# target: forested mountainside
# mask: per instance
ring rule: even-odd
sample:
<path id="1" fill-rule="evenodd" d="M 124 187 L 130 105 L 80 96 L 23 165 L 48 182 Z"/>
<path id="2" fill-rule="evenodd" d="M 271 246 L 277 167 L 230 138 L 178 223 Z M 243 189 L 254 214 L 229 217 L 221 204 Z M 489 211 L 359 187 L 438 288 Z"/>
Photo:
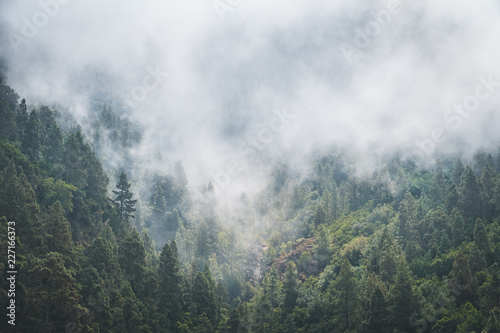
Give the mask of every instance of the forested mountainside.
<path id="1" fill-rule="evenodd" d="M 285 163 L 277 164 L 267 187 L 255 199 L 243 193 L 229 212 L 221 209 L 212 184 L 207 184 L 201 197 L 190 192 L 182 164 L 171 160 L 172 172 L 161 174 L 148 172 L 130 177 L 130 170 L 103 170 L 96 136 L 87 138 L 77 124 L 70 125 L 60 113 L 45 106 L 31 106 L 5 83 L 0 85 L 0 200 L 1 285 L 0 302 L 5 313 L 0 325 L 1 332 L 385 332 L 500 332 L 500 160 L 497 152 L 477 152 L 473 159 L 461 160 L 459 156 L 440 156 L 431 171 L 397 155 L 369 174 L 358 175 L 355 164 L 339 148 L 310 161 L 310 172 L 300 175 Z M 140 132 L 128 126 L 108 108 L 104 117 L 97 120 L 123 148 L 140 139 Z M 13 298 L 15 302 L 15 326 L 7 322 L 13 318 L 5 316 Z M 15 249 L 15 267 L 8 261 L 7 248 Z M 15 270 L 15 297 L 11 297 L 12 281 L 10 271 Z"/>

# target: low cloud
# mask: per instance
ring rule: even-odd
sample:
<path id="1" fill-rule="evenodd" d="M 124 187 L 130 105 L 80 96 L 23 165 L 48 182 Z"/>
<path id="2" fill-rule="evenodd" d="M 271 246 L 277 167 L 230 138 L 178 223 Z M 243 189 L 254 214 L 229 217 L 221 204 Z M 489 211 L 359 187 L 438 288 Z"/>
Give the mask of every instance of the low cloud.
<path id="1" fill-rule="evenodd" d="M 495 82 L 500 82 L 500 20 L 500 4 L 493 0 L 482 0 L 471 3 L 399 0 L 366 2 L 356 1 L 220 1 L 167 3 L 155 0 L 136 2 L 111 1 L 43 0 L 18 2 L 5 1 L 0 5 L 1 27 L 0 54 L 7 66 L 6 79 L 29 102 L 62 105 L 84 124 L 93 99 L 101 98 L 122 103 L 121 112 L 144 130 L 141 144 L 130 150 L 138 164 L 161 170 L 167 164 L 181 159 L 193 186 L 205 184 L 226 168 L 237 151 L 269 124 L 276 110 L 285 110 L 298 117 L 267 144 L 260 159 L 239 159 L 245 177 L 232 177 L 234 189 L 251 188 L 260 183 L 273 157 L 286 156 L 298 167 L 313 153 L 334 145 L 344 147 L 360 160 L 395 151 L 432 159 L 435 152 L 471 152 L 477 149 L 496 149 L 500 138 L 497 111 L 500 100 L 500 91 Z M 454 111 L 454 105 L 467 103 L 468 96 L 474 96 L 481 79 L 493 81 L 494 90 L 464 117 Z M 163 73 L 159 81 L 147 79 L 150 71 Z M 457 127 L 448 117 L 462 117 L 463 122 Z M 346 47 L 354 52 L 352 57 L 346 56 Z M 446 134 L 446 140 L 442 140 L 439 130 Z M 161 161 L 152 157 L 160 152 Z"/>

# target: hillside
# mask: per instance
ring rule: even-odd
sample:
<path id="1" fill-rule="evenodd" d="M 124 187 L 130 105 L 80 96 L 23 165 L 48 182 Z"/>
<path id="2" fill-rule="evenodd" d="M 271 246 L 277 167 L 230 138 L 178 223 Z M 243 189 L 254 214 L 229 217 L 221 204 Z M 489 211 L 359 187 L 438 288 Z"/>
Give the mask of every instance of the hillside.
<path id="1" fill-rule="evenodd" d="M 0 180 L 1 245 L 4 251 L 13 244 L 7 229 L 15 224 L 15 297 L 9 296 L 8 264 L 6 255 L 1 258 L 2 307 L 15 298 L 15 327 L 2 320 L 2 331 L 45 332 L 438 332 L 497 332 L 500 328 L 500 225 L 500 155 L 478 151 L 473 160 L 463 162 L 458 156 L 441 156 L 430 171 L 410 161 L 395 157 L 370 175 L 357 176 L 343 154 L 338 152 L 311 161 L 311 172 L 305 177 L 296 177 L 286 165 L 277 166 L 267 187 L 252 201 L 243 194 L 229 218 L 221 214 L 211 183 L 204 189 L 208 201 L 193 200 L 180 164 L 176 174 L 146 174 L 134 179 L 119 170 L 105 170 L 79 127 L 61 129 L 58 113 L 45 106 L 29 106 L 8 86 L 0 85 Z M 116 178 L 116 184 L 109 184 L 109 176 Z"/>

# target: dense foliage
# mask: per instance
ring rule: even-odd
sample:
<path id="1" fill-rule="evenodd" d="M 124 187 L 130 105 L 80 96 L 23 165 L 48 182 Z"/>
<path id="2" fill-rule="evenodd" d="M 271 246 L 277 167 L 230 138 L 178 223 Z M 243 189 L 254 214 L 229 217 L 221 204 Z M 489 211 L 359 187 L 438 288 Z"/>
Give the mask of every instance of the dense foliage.
<path id="1" fill-rule="evenodd" d="M 17 311 L 15 329 L 4 318 L 0 323 L 0 331 L 46 332 L 415 332 L 500 332 L 500 160 L 483 151 L 465 164 L 456 156 L 442 156 L 430 171 L 395 156 L 369 175 L 357 175 L 355 166 L 342 151 L 335 151 L 310 163 L 311 169 L 307 176 L 297 174 L 286 164 L 277 165 L 267 188 L 254 200 L 244 194 L 226 211 L 219 208 L 212 184 L 207 184 L 199 197 L 189 192 L 181 162 L 175 163 L 168 174 L 147 171 L 128 180 L 127 170 L 105 170 L 101 163 L 103 142 L 110 142 L 123 150 L 140 140 L 140 135 L 106 105 L 94 121 L 96 131 L 88 140 L 78 126 L 70 126 L 60 114 L 47 107 L 29 107 L 9 86 L 0 83 L 0 240 L 3 255 L 0 259 L 0 305 L 7 308 L 7 222 L 16 221 Z"/>

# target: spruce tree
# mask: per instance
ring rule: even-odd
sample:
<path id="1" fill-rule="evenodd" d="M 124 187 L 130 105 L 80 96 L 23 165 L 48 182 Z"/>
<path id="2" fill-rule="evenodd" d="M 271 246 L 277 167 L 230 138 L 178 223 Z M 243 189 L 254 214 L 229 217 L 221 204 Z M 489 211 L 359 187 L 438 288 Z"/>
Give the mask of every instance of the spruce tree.
<path id="1" fill-rule="evenodd" d="M 288 314 L 292 312 L 296 304 L 298 288 L 297 277 L 297 269 L 296 265 L 293 261 L 289 261 L 287 264 L 284 276 L 283 285 L 283 307 L 284 313 Z"/>
<path id="2" fill-rule="evenodd" d="M 207 279 L 206 275 L 202 272 L 198 272 L 194 284 L 193 289 L 193 293 L 191 309 L 193 314 L 199 316 L 205 314 L 213 326 L 215 322 L 216 316 L 216 305 L 213 293 L 211 289 L 210 283 Z"/>
<path id="3" fill-rule="evenodd" d="M 25 99 L 22 99 L 17 109 L 16 120 L 17 127 L 18 133 L 18 139 L 22 142 L 24 135 L 25 129 L 27 125 L 29 116 L 28 115 L 27 111 L 27 107 Z"/>
<path id="4" fill-rule="evenodd" d="M 465 223 L 461 213 L 460 213 L 459 209 L 455 207 L 452 211 L 451 214 L 451 228 L 452 242 L 454 246 L 457 246 L 461 244 L 466 239 L 465 234 Z"/>
<path id="5" fill-rule="evenodd" d="M 59 252 L 64 255 L 69 255 L 71 247 L 73 246 L 72 235 L 71 237 L 70 226 L 64 215 L 64 211 L 60 202 L 56 201 L 49 209 L 49 213 L 45 223 L 45 227 L 48 234 L 48 243 L 49 251 Z"/>
<path id="6" fill-rule="evenodd" d="M 100 272 L 105 271 L 108 276 L 115 278 L 121 278 L 121 269 L 118 260 L 118 246 L 114 234 L 109 225 L 105 225 L 103 229 L 100 233 L 89 246 L 86 253 L 90 264 Z"/>
<path id="7" fill-rule="evenodd" d="M 347 258 L 345 257 L 337 280 L 335 284 L 335 288 L 338 293 L 338 305 L 342 323 L 345 331 L 349 330 L 355 321 L 356 315 L 356 310 L 358 306 L 357 301 L 357 296 L 356 292 L 357 286 L 357 282 L 354 277 L 354 273 L 350 264 Z"/>
<path id="8" fill-rule="evenodd" d="M 481 218 L 483 209 L 482 205 L 481 196 L 480 190 L 477 178 L 476 176 L 470 167 L 467 167 L 463 178 L 460 187 L 460 201 L 459 201 L 462 214 L 464 218 L 465 224 L 465 230 L 467 235 L 472 236 L 473 233 L 474 223 L 477 218 Z"/>
<path id="9" fill-rule="evenodd" d="M 490 311 L 490 316 L 485 327 L 484 331 L 490 333 L 500 333 L 500 308 L 496 307 Z"/>
<path id="10" fill-rule="evenodd" d="M 179 270 L 179 266 L 177 248 L 175 241 L 172 240 L 171 244 L 166 243 L 160 256 L 159 277 L 158 309 L 159 311 L 161 324 L 168 330 L 175 330 L 177 322 L 182 320 L 182 312 L 184 304 L 182 282 L 182 277 Z"/>
<path id="11" fill-rule="evenodd" d="M 134 218 L 133 212 L 136 212 L 134 206 L 138 200 L 132 200 L 133 195 L 130 191 L 131 186 L 127 179 L 125 172 L 121 172 L 116 188 L 113 192 L 115 194 L 115 198 L 112 202 L 121 219 L 124 219 L 128 221 L 130 217 Z"/>
<path id="12" fill-rule="evenodd" d="M 64 332 L 68 323 L 75 323 L 78 328 L 84 331 L 88 329 L 85 323 L 85 317 L 89 312 L 79 304 L 81 296 L 78 292 L 78 286 L 73 272 L 65 267 L 64 263 L 67 258 L 58 252 L 49 252 L 44 259 L 40 259 L 36 258 L 30 265 L 29 270 L 29 279 L 25 280 L 27 303 L 28 308 L 26 313 L 29 329 L 37 328 L 38 332 Z"/>
<path id="13" fill-rule="evenodd" d="M 486 254 L 489 254 L 490 250 L 490 245 L 488 237 L 486 231 L 485 227 L 481 219 L 477 219 L 475 223 L 474 230 L 474 243 L 477 247 L 478 249 L 482 251 Z"/>
<path id="14" fill-rule="evenodd" d="M 415 222 L 415 200 L 412 194 L 408 191 L 407 191 L 400 205 L 398 220 L 398 232 L 403 249 L 405 249 L 407 242 L 411 241 L 411 237 Z"/>
<path id="15" fill-rule="evenodd" d="M 219 280 L 217 284 L 215 293 L 216 307 L 216 322 L 218 326 L 224 318 L 225 313 L 227 312 L 227 308 L 229 307 L 228 302 L 228 298 L 226 289 L 223 285 L 221 280 Z"/>
<path id="16" fill-rule="evenodd" d="M 122 272 L 125 279 L 129 280 L 133 291 L 139 297 L 144 294 L 142 289 L 148 287 L 144 285 L 144 280 L 146 265 L 146 254 L 143 242 L 136 228 L 133 228 L 133 230 L 119 247 L 119 260 Z"/>
<path id="17" fill-rule="evenodd" d="M 453 264 L 453 268 L 450 274 L 450 287 L 455 297 L 456 302 L 458 306 L 462 305 L 469 301 L 474 299 L 477 288 L 477 284 L 476 280 L 472 275 L 468 262 L 467 257 L 462 253 L 464 252 L 459 252 L 457 257 Z"/>
<path id="18" fill-rule="evenodd" d="M 459 196 L 456 184 L 454 182 L 450 182 L 446 196 L 445 203 L 445 209 L 448 214 L 456 207 L 458 206 L 459 200 Z"/>
<path id="19" fill-rule="evenodd" d="M 485 222 L 491 221 L 495 216 L 495 188 L 497 183 L 496 179 L 497 173 L 494 167 L 494 163 L 491 155 L 489 155 L 487 164 L 483 170 L 481 177 L 480 182 L 484 191 L 483 200 L 484 212 L 484 216 Z"/>
<path id="20" fill-rule="evenodd" d="M 0 99 L 0 138 L 8 139 L 12 141 L 16 140 L 18 130 L 17 129 L 16 119 L 16 115 L 14 110 L 10 108 L 6 102 Z"/>
<path id="21" fill-rule="evenodd" d="M 394 238 L 386 227 L 383 230 L 378 242 L 378 246 L 373 251 L 369 263 L 369 269 L 370 271 L 380 275 L 382 281 L 388 283 L 392 284 L 396 275 L 398 263 L 402 254 Z"/>
<path id="22" fill-rule="evenodd" d="M 40 157 L 40 123 L 39 118 L 37 113 L 34 109 L 30 114 L 29 117 L 24 134 L 22 142 L 22 150 L 32 159 L 36 159 Z"/>
<path id="23" fill-rule="evenodd" d="M 456 162 L 453 170 L 452 179 L 458 187 L 461 183 L 462 179 L 465 169 L 464 165 L 459 157 Z"/>
<path id="24" fill-rule="evenodd" d="M 410 324 L 410 318 L 418 308 L 417 298 L 413 290 L 413 281 L 410 275 L 410 272 L 405 263 L 405 261 L 401 261 L 398 265 L 397 272 L 395 279 L 395 282 L 391 289 L 391 296 L 392 300 L 391 311 L 390 310 L 392 326 L 400 331 L 413 332 L 415 331 L 414 327 Z"/>
<path id="25" fill-rule="evenodd" d="M 376 333 L 383 333 L 388 332 L 389 324 L 389 312 L 387 306 L 387 302 L 384 294 L 378 282 L 375 287 L 370 296 L 368 307 L 367 317 L 366 322 L 365 328 L 365 332 Z"/>

